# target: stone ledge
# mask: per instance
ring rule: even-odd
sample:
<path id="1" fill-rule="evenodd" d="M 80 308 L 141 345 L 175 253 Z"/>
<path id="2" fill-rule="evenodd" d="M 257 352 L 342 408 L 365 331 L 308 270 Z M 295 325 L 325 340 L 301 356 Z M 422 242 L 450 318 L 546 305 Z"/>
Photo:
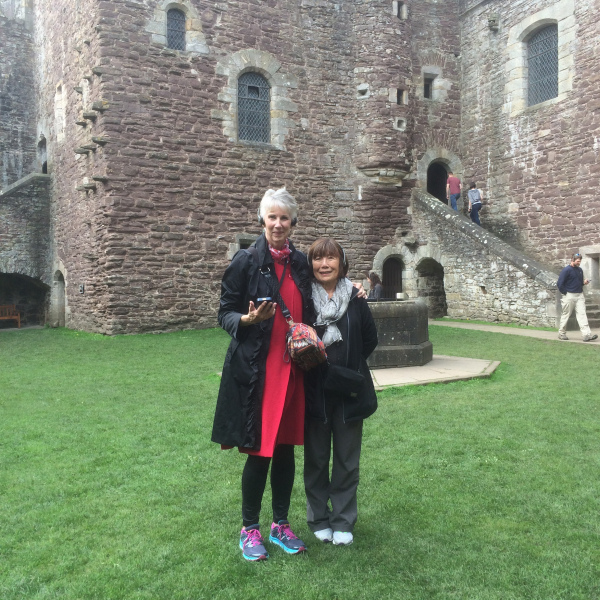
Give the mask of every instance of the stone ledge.
<path id="1" fill-rule="evenodd" d="M 0 197 L 5 197 L 11 194 L 32 183 L 42 182 L 43 183 L 49 183 L 51 178 L 49 174 L 36 173 L 32 173 L 20 179 L 6 188 L 0 192 Z"/>

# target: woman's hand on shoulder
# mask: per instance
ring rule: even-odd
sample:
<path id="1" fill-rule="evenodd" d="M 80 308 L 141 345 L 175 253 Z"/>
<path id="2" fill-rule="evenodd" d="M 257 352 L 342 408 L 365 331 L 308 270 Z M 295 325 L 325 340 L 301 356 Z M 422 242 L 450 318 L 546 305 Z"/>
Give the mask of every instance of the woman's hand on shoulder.
<path id="1" fill-rule="evenodd" d="M 358 282 L 352 282 L 352 284 L 358 291 L 358 297 L 361 298 L 365 298 L 365 300 L 368 296 L 367 292 L 366 292 L 362 283 Z"/>
<path id="2" fill-rule="evenodd" d="M 240 318 L 240 324 L 244 327 L 256 324 L 271 318 L 275 315 L 276 307 L 276 303 L 272 302 L 263 302 L 256 308 L 253 301 L 250 301 L 249 306 L 248 313 L 244 315 Z"/>

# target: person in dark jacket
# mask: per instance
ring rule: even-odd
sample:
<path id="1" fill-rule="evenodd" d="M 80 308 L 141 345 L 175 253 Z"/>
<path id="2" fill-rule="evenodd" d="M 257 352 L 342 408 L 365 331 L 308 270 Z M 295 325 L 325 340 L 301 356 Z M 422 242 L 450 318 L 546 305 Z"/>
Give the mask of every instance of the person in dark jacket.
<path id="1" fill-rule="evenodd" d="M 377 396 L 366 360 L 378 344 L 376 327 L 366 300 L 358 297 L 357 292 L 347 278 L 348 264 L 344 251 L 334 239 L 324 238 L 313 243 L 308 252 L 308 259 L 313 268 L 312 298 L 316 315 L 315 326 L 327 349 L 328 362 L 307 373 L 306 384 L 307 417 L 305 423 L 305 450 L 304 479 L 307 498 L 307 519 L 309 527 L 319 540 L 337 545 L 347 545 L 353 542 L 353 529 L 357 519 L 357 494 L 363 421 L 377 410 Z M 329 473 L 333 438 L 333 458 L 331 479 Z M 342 391 L 349 381 L 349 389 Z"/>
<path id="2" fill-rule="evenodd" d="M 294 445 L 303 445 L 304 431 L 305 396 L 303 372 L 286 357 L 286 334 L 288 327 L 281 311 L 271 299 L 278 289 L 295 322 L 301 322 L 312 310 L 310 274 L 306 256 L 295 248 L 288 238 L 297 220 L 297 205 L 293 197 L 284 189 L 266 191 L 261 203 L 258 217 L 265 231 L 249 249 L 238 252 L 223 275 L 218 322 L 232 337 L 224 363 L 211 440 L 225 447 L 236 447 L 248 455 L 242 475 L 242 527 L 239 544 L 245 560 L 256 561 L 267 559 L 268 555 L 259 527 L 261 505 L 270 465 L 273 518 L 269 540 L 291 555 L 303 552 L 306 548 L 304 543 L 293 533 L 287 520 L 295 472 Z"/>
<path id="3" fill-rule="evenodd" d="M 584 343 L 598 339 L 598 335 L 592 334 L 587 318 L 585 306 L 585 298 L 583 292 L 583 286 L 588 284 L 590 280 L 584 278 L 583 270 L 580 267 L 582 259 L 581 254 L 577 253 L 572 255 L 570 264 L 561 271 L 557 284 L 558 289 L 563 296 L 561 300 L 562 311 L 560 321 L 558 336 L 559 340 L 568 340 L 566 333 L 566 329 L 569 318 L 575 308 L 576 318 L 581 331 Z"/>

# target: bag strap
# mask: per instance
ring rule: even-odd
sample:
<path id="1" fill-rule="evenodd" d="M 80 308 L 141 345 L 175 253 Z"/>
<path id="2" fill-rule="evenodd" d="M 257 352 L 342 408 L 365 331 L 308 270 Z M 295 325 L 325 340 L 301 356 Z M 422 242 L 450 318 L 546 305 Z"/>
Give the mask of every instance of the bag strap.
<path id="1" fill-rule="evenodd" d="M 287 262 L 286 260 L 282 277 L 277 289 L 273 289 L 272 280 L 273 279 L 270 272 L 268 272 L 268 275 L 261 270 L 261 272 L 266 279 L 268 284 L 272 291 L 272 296 L 276 301 L 281 308 L 282 309 L 282 313 L 289 325 L 293 324 L 293 320 L 291 314 L 284 301 L 280 293 L 280 289 L 284 279 L 287 266 Z"/>
<path id="2" fill-rule="evenodd" d="M 268 268 L 261 267 L 260 272 L 266 280 L 272 296 L 273 298 L 282 309 L 282 313 L 288 324 L 294 323 L 293 322 L 290 312 L 282 298 L 280 293 L 280 289 L 284 280 L 289 260 L 286 260 L 282 276 L 278 283 L 277 288 L 274 288 L 273 281 L 273 277 L 271 272 Z M 258 264 L 258 251 L 255 246 L 250 246 L 247 250 Z"/>

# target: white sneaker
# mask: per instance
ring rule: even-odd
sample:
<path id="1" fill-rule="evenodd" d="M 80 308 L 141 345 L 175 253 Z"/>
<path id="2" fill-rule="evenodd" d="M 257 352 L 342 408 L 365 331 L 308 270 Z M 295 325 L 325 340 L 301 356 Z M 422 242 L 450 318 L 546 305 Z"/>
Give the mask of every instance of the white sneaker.
<path id="1" fill-rule="evenodd" d="M 333 534 L 333 545 L 349 545 L 353 543 L 353 534 L 350 532 L 346 532 L 335 531 Z"/>
<path id="2" fill-rule="evenodd" d="M 326 528 L 321 530 L 314 532 L 314 534 L 321 542 L 326 543 L 332 542 L 333 538 L 333 530 L 330 528 Z"/>

